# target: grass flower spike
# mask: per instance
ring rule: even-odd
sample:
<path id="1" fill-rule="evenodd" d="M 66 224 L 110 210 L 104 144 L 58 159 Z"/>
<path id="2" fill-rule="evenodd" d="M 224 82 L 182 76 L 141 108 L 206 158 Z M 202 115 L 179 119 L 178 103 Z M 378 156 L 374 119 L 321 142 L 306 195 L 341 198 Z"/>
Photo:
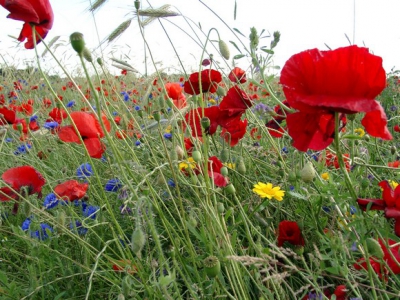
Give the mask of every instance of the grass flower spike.
<path id="1" fill-rule="evenodd" d="M 278 201 L 282 201 L 285 191 L 281 190 L 279 186 L 274 187 L 271 183 L 267 183 L 267 184 L 260 182 L 254 185 L 253 193 L 254 192 L 257 194 L 262 198 L 266 198 L 271 199 L 273 198 Z"/>

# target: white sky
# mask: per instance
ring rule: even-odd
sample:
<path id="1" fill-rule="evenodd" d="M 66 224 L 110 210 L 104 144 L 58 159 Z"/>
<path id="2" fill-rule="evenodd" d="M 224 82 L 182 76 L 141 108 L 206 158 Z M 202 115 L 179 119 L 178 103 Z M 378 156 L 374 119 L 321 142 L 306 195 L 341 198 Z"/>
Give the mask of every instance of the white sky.
<path id="1" fill-rule="evenodd" d="M 345 33 L 356 44 L 361 46 L 365 44 L 373 53 L 382 57 L 385 70 L 389 72 L 393 67 L 400 70 L 400 28 L 398 20 L 400 9 L 400 0 L 355 0 L 355 18 L 354 18 L 354 0 L 237 0 L 237 17 L 234 21 L 234 0 L 204 0 L 230 27 L 239 29 L 245 36 L 249 35 L 250 27 L 255 26 L 259 32 L 263 29 L 271 33 L 277 30 L 281 31 L 281 41 L 275 50 L 274 63 L 282 67 L 284 63 L 291 55 L 307 49 L 316 48 L 326 50 L 325 42 L 331 49 L 349 45 Z M 91 49 L 96 49 L 99 43 L 92 15 L 87 10 L 90 0 L 51 0 L 55 16 L 54 26 L 46 38 L 47 43 L 54 37 L 60 35 L 64 45 L 57 48 L 55 54 L 69 70 L 78 70 L 74 52 L 67 43 L 72 32 L 79 31 L 84 34 L 87 46 Z M 212 27 L 217 28 L 222 39 L 229 44 L 229 39 L 240 44 L 223 23 L 197 0 L 177 0 L 153 1 L 149 3 L 155 8 L 167 4 L 173 5 L 172 10 L 179 11 L 196 23 L 200 22 L 205 33 Z M 167 18 L 177 26 L 167 21 L 162 21 L 188 72 L 192 71 L 199 65 L 202 49 L 187 36 L 179 27 L 188 33 L 192 38 L 196 36 L 183 17 Z M 103 52 L 105 59 L 112 56 L 129 61 L 139 71 L 144 72 L 143 40 L 135 19 L 130 28 L 112 45 L 103 44 Z M 18 36 L 23 22 L 6 19 L 7 11 L 0 8 L 0 54 L 10 63 L 22 65 L 25 61 L 33 63 L 34 50 L 26 50 L 7 35 Z M 99 37 L 103 39 L 132 14 L 134 0 L 110 0 L 95 16 Z M 146 27 L 146 36 L 156 62 L 163 61 L 161 67 L 165 67 L 171 73 L 175 67 L 181 69 L 170 44 L 159 22 L 155 21 Z M 48 68 L 53 67 L 51 56 L 47 53 L 44 65 Z M 218 61 L 224 62 L 215 49 L 208 47 Z M 239 65 L 245 69 L 248 65 L 247 60 L 241 59 Z M 230 45 L 231 57 L 240 53 Z M 271 39 L 262 39 L 260 45 L 269 45 Z M 196 31 L 202 43 L 206 40 L 205 36 Z M 112 73 L 118 74 L 119 70 L 108 65 Z M 211 40 L 217 40 L 216 31 L 211 33 Z M 142 8 L 150 7 L 147 1 L 142 1 Z M 39 44 L 39 54 L 43 52 L 44 46 Z M 101 50 L 97 49 L 94 56 L 99 56 Z M 230 60 L 227 64 L 220 64 L 226 67 L 232 64 Z M 247 47 L 249 41 L 242 39 Z"/>

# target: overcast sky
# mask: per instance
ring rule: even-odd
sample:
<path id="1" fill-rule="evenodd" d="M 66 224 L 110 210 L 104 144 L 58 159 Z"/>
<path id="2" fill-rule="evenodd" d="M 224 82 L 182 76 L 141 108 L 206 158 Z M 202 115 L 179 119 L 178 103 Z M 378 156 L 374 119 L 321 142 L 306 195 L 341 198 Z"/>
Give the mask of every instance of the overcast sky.
<path id="1" fill-rule="evenodd" d="M 369 48 L 371 52 L 382 57 L 385 69 L 388 73 L 393 67 L 400 70 L 400 28 L 398 20 L 400 9 L 400 1 L 394 0 L 237 0 L 236 20 L 234 20 L 234 0 L 203 0 L 232 28 L 237 28 L 247 37 L 253 25 L 259 32 L 263 29 L 272 34 L 276 30 L 281 31 L 281 41 L 275 50 L 274 63 L 282 67 L 290 56 L 301 51 L 312 48 L 327 49 L 326 44 L 332 49 L 349 45 L 346 34 L 352 43 Z M 75 53 L 67 43 L 71 32 L 78 31 L 83 33 L 89 49 L 96 49 L 94 57 L 100 56 L 99 39 L 103 40 L 121 23 L 133 15 L 133 0 L 110 0 L 96 13 L 95 18 L 87 10 L 90 4 L 90 0 L 51 0 L 55 16 L 54 26 L 46 38 L 47 43 L 55 36 L 61 36 L 60 40 L 62 44 L 57 49 L 55 53 L 71 71 L 76 69 Z M 142 8 L 149 8 L 149 3 L 154 7 L 171 4 L 171 10 L 178 11 L 188 18 L 172 17 L 162 21 L 188 73 L 199 65 L 202 49 L 191 38 L 203 43 L 207 40 L 198 30 L 193 31 L 194 25 L 199 23 L 206 34 L 213 27 L 219 30 L 221 38 L 227 42 L 232 41 L 239 45 L 238 40 L 221 21 L 198 0 L 171 0 L 167 1 L 142 1 Z M 129 61 L 139 71 L 144 72 L 143 40 L 136 19 L 129 29 L 113 44 L 103 44 L 102 49 L 105 58 L 113 56 Z M 0 8 L 0 53 L 7 61 L 21 64 L 23 60 L 33 61 L 33 50 L 26 50 L 7 35 L 18 36 L 23 22 L 6 19 L 7 11 Z M 156 62 L 161 62 L 158 66 L 172 73 L 174 68 L 181 69 L 171 45 L 159 22 L 156 21 L 145 27 L 145 33 Z M 226 69 L 232 64 L 230 60 L 227 65 L 211 45 L 207 48 Z M 52 67 L 51 57 L 46 54 L 44 66 Z M 261 45 L 269 45 L 270 39 L 261 39 Z M 231 56 L 240 53 L 230 45 Z M 218 40 L 215 30 L 210 36 L 210 40 Z M 248 64 L 244 58 L 240 63 L 241 67 L 246 68 Z M 113 73 L 119 73 L 117 69 L 109 66 Z M 248 46 L 248 42 L 244 37 L 242 41 Z M 39 54 L 45 49 L 41 44 Z"/>

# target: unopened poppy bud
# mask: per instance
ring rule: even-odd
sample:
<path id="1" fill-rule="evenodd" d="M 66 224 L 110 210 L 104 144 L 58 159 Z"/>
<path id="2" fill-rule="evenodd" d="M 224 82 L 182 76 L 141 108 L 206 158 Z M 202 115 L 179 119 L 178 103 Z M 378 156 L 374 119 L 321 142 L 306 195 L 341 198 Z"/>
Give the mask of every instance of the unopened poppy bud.
<path id="1" fill-rule="evenodd" d="M 119 294 L 117 297 L 117 300 L 125 300 L 125 296 L 123 294 Z"/>
<path id="2" fill-rule="evenodd" d="M 178 145 L 175 147 L 175 151 L 177 155 L 178 159 L 182 160 L 184 156 L 185 153 L 183 149 Z"/>
<path id="3" fill-rule="evenodd" d="M 21 123 L 17 123 L 16 126 L 17 129 L 21 134 L 23 130 L 23 124 Z"/>
<path id="4" fill-rule="evenodd" d="M 218 95 L 216 96 L 223 97 L 226 95 L 225 89 L 223 87 L 219 86 L 218 85 L 216 93 Z"/>
<path id="5" fill-rule="evenodd" d="M 200 151 L 196 150 L 192 152 L 192 157 L 194 161 L 198 163 L 199 162 L 201 161 L 202 157 L 202 155 Z"/>
<path id="6" fill-rule="evenodd" d="M 224 209 L 224 204 L 222 202 L 218 202 L 217 205 L 217 209 L 220 214 L 224 213 L 225 207 Z"/>
<path id="7" fill-rule="evenodd" d="M 160 112 L 158 111 L 154 111 L 153 114 L 154 119 L 158 122 L 160 121 L 161 117 Z"/>
<path id="8" fill-rule="evenodd" d="M 73 48 L 78 54 L 78 55 L 82 55 L 85 47 L 85 42 L 83 36 L 83 34 L 79 32 L 75 32 L 70 35 L 70 39 L 71 45 Z"/>
<path id="9" fill-rule="evenodd" d="M 379 259 L 383 259 L 384 255 L 383 249 L 382 248 L 377 240 L 370 238 L 366 238 L 365 242 L 369 253 L 369 255 L 376 257 Z"/>
<path id="10" fill-rule="evenodd" d="M 367 133 L 364 137 L 365 141 L 369 142 L 370 141 L 370 137 Z"/>
<path id="11" fill-rule="evenodd" d="M 137 11 L 138 10 L 140 9 L 140 1 L 139 0 L 135 0 L 134 3 L 134 5 Z"/>
<path id="12" fill-rule="evenodd" d="M 98 57 L 100 58 L 96 58 L 98 59 L 96 60 L 99 65 L 102 66 L 103 66 L 103 62 L 102 58 Z"/>
<path id="13" fill-rule="evenodd" d="M 233 184 L 231 182 L 225 189 L 228 194 L 235 194 L 236 192 L 236 190 Z"/>
<path id="14" fill-rule="evenodd" d="M 316 175 L 316 172 L 311 162 L 307 162 L 303 168 L 300 172 L 300 177 L 303 181 L 307 183 L 312 182 Z"/>
<path id="15" fill-rule="evenodd" d="M 221 270 L 221 267 L 219 259 L 215 256 L 209 256 L 203 260 L 204 268 L 205 271 L 208 277 L 209 276 L 211 278 L 217 277 Z"/>
<path id="16" fill-rule="evenodd" d="M 390 150 L 392 155 L 396 153 L 397 149 L 396 146 L 392 145 Z"/>
<path id="17" fill-rule="evenodd" d="M 208 129 L 210 126 L 210 119 L 207 117 L 203 117 L 201 120 L 201 124 L 204 130 L 205 128 L 205 130 Z"/>
<path id="18" fill-rule="evenodd" d="M 237 170 L 241 175 L 242 173 L 242 175 L 246 173 L 246 167 L 243 159 L 240 159 L 237 166 Z"/>
<path id="19" fill-rule="evenodd" d="M 222 149 L 220 156 L 221 161 L 223 162 L 227 162 L 229 159 L 229 150 L 227 149 Z"/>
<path id="20" fill-rule="evenodd" d="M 132 235 L 131 240 L 131 248 L 133 252 L 137 255 L 140 253 L 143 248 L 145 244 L 145 235 L 141 227 L 139 226 L 137 226 Z"/>
<path id="21" fill-rule="evenodd" d="M 296 254 L 301 256 L 304 252 L 304 247 L 302 246 L 295 246 L 294 249 L 294 251 Z"/>
<path id="22" fill-rule="evenodd" d="M 228 176 L 229 172 L 228 168 L 225 166 L 223 167 L 221 167 L 220 171 L 221 175 L 226 176 L 224 177 Z"/>
<path id="23" fill-rule="evenodd" d="M 87 61 L 91 63 L 93 62 L 93 58 L 91 53 L 89 49 L 85 47 L 82 54 L 83 56 L 86 60 Z"/>
<path id="24" fill-rule="evenodd" d="M 229 61 L 230 53 L 228 46 L 223 40 L 219 40 L 219 49 L 222 56 L 224 58 Z"/>

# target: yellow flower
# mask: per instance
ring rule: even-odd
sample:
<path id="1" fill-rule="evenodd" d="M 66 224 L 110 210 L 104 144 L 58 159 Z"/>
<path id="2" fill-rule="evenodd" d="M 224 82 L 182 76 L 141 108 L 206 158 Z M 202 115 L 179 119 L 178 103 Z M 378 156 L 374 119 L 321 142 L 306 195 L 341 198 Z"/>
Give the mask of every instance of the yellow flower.
<path id="1" fill-rule="evenodd" d="M 170 125 L 169 124 L 165 130 L 166 133 L 170 133 L 172 129 L 172 126 Z"/>
<path id="2" fill-rule="evenodd" d="M 397 182 L 390 180 L 389 179 L 389 183 L 393 190 L 399 185 Z"/>
<path id="3" fill-rule="evenodd" d="M 354 131 L 359 137 L 363 137 L 365 134 L 365 133 L 364 129 L 360 128 L 355 129 Z"/>
<path id="4" fill-rule="evenodd" d="M 279 186 L 274 187 L 271 183 L 267 183 L 267 184 L 260 182 L 254 185 L 253 193 L 254 192 L 257 194 L 262 198 L 266 198 L 271 199 L 273 198 L 279 201 L 282 201 L 285 191 L 281 190 Z"/>
<path id="5" fill-rule="evenodd" d="M 196 166 L 196 164 L 193 158 L 191 157 L 189 157 L 188 160 L 180 163 L 179 164 L 178 166 L 180 170 L 185 170 L 190 167 L 192 169 L 194 169 Z"/>
<path id="6" fill-rule="evenodd" d="M 216 104 L 216 101 L 215 100 L 211 98 L 210 100 L 209 98 L 209 102 L 212 104 Z"/>
<path id="7" fill-rule="evenodd" d="M 233 163 L 224 163 L 225 166 L 230 169 L 234 170 L 235 168 L 235 164 Z"/>
<path id="8" fill-rule="evenodd" d="M 327 180 L 329 180 L 329 174 L 326 172 L 321 174 L 322 179 Z"/>

